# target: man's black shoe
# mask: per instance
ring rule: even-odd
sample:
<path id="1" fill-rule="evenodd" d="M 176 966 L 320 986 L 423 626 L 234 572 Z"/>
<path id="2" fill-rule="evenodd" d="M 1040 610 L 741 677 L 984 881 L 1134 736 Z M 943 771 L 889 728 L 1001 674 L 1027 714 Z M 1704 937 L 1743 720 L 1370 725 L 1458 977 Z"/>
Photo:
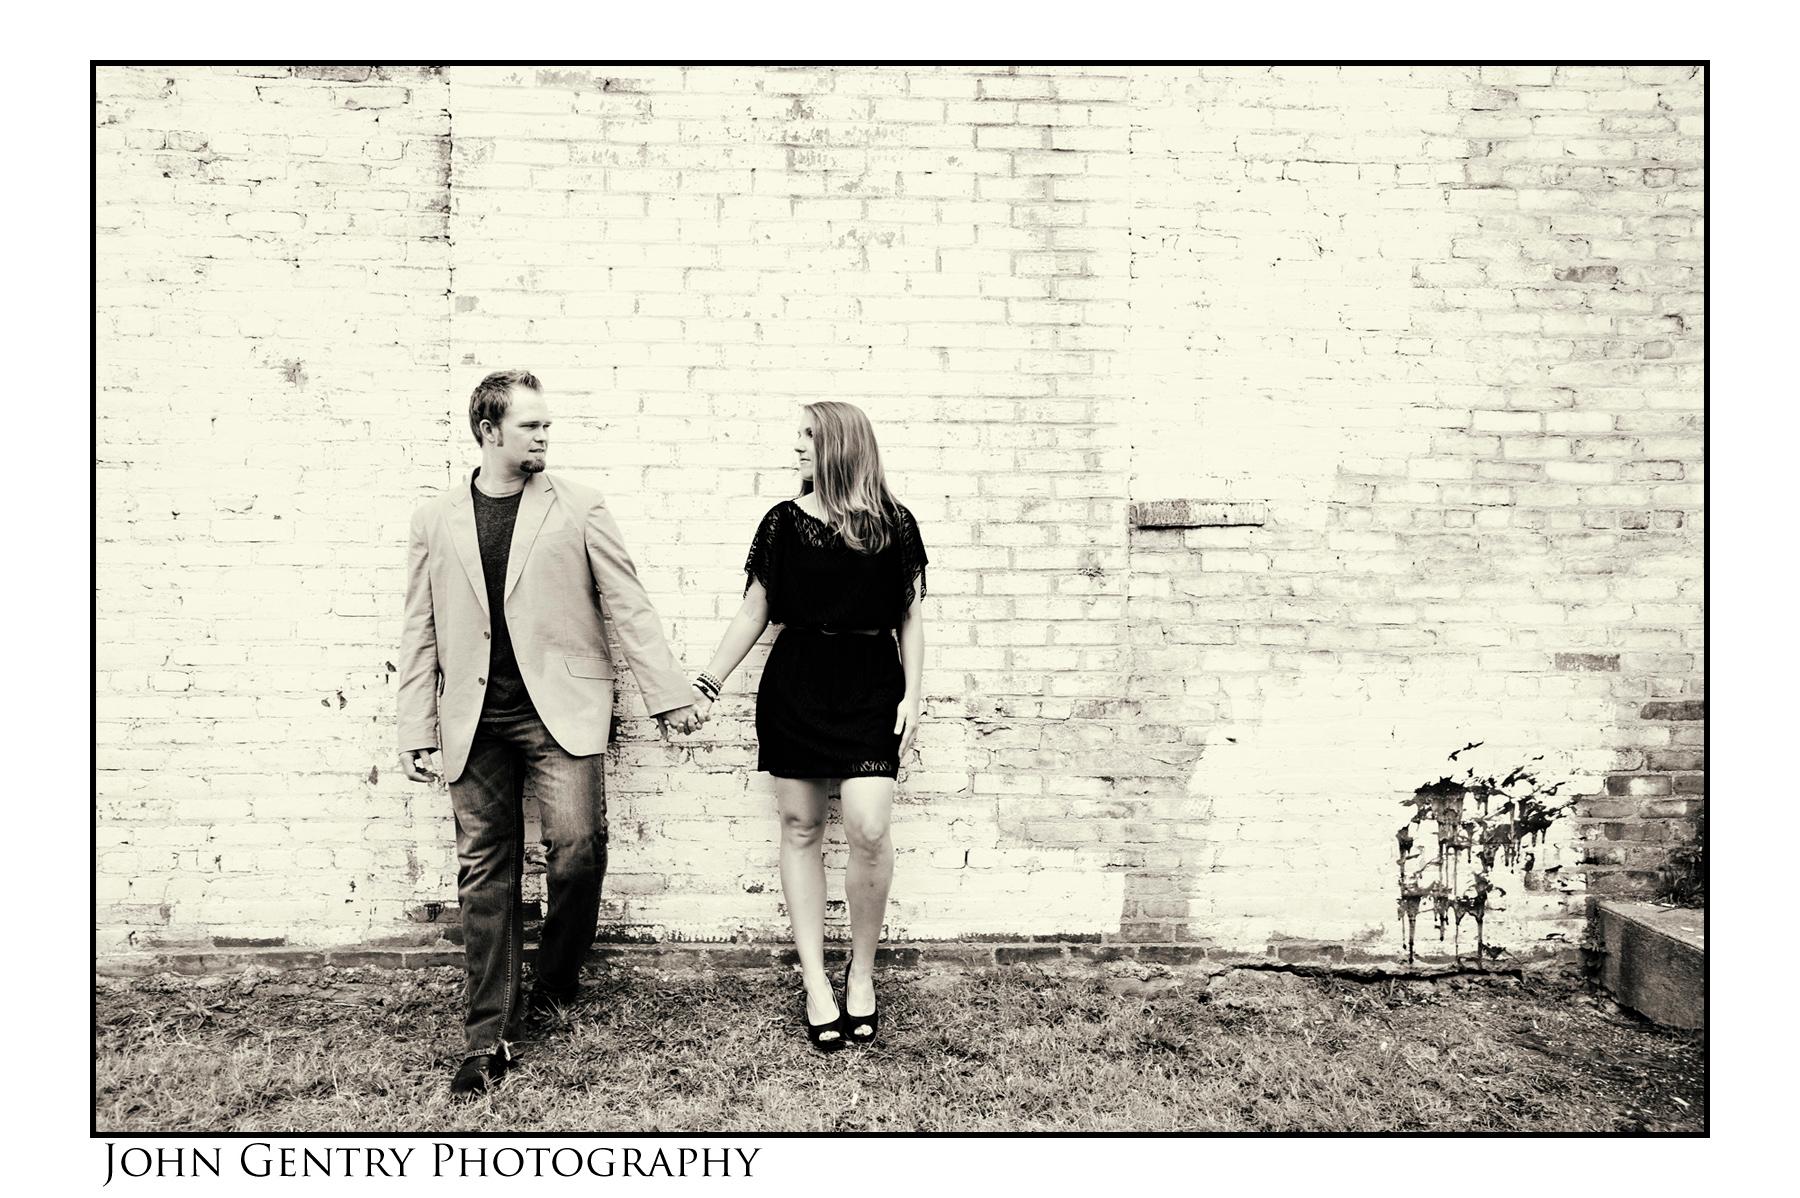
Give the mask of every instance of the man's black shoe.
<path id="1" fill-rule="evenodd" d="M 512 1063 L 509 1051 L 502 1045 L 495 1053 L 470 1055 L 461 1063 L 452 1080 L 450 1087 L 451 1095 L 459 1097 L 471 1097 L 485 1092 L 496 1085 Z"/>

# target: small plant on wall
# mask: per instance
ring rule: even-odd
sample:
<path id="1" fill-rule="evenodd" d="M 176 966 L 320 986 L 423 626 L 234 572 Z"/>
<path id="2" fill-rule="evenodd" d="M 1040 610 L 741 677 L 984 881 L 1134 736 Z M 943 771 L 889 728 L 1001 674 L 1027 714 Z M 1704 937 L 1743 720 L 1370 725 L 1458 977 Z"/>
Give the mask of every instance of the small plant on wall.
<path id="1" fill-rule="evenodd" d="M 1703 907 L 1706 902 L 1707 877 L 1705 851 L 1705 814 L 1703 810 L 1694 823 L 1690 838 L 1669 850 L 1664 866 L 1659 872 L 1659 883 L 1656 896 L 1659 900 L 1687 907 Z"/>
<path id="2" fill-rule="evenodd" d="M 1535 852 L 1552 824 L 1570 810 L 1574 800 L 1553 801 L 1565 782 L 1543 784 L 1531 767 L 1542 755 L 1502 776 L 1480 775 L 1470 766 L 1459 776 L 1447 775 L 1419 787 L 1402 805 L 1416 808 L 1412 819 L 1398 829 L 1399 912 L 1409 963 L 1414 960 L 1416 925 L 1421 910 L 1429 906 L 1441 942 L 1449 931 L 1456 962 L 1461 963 L 1460 928 L 1465 917 L 1473 920 L 1477 966 L 1502 956 L 1504 949 L 1486 943 L 1485 921 L 1488 914 L 1501 909 L 1495 899 L 1506 891 L 1492 880 L 1496 864 L 1529 872 L 1535 868 Z M 1427 854 L 1414 828 L 1436 837 L 1435 850 Z M 1447 755 L 1452 762 L 1483 744 L 1476 741 Z"/>

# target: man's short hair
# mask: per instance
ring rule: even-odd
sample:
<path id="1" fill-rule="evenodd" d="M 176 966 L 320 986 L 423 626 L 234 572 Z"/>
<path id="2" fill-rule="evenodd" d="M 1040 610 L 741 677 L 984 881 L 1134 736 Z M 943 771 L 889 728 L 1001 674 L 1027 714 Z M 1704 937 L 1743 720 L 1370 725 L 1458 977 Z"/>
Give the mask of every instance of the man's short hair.
<path id="1" fill-rule="evenodd" d="M 522 386 L 541 392 L 542 388 L 538 379 L 528 370 L 513 369 L 493 372 L 481 380 L 472 393 L 469 412 L 470 426 L 477 444 L 483 444 L 479 426 L 485 420 L 498 426 L 510 406 L 512 386 Z"/>

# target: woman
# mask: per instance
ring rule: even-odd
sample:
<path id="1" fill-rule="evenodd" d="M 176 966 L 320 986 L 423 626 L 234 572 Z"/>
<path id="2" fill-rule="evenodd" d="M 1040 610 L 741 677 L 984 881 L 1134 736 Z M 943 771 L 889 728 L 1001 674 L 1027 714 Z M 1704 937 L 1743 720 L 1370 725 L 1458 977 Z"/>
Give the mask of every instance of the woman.
<path id="1" fill-rule="evenodd" d="M 812 1045 L 824 1052 L 874 1040 L 879 1021 L 872 969 L 894 867 L 889 827 L 897 770 L 913 743 L 920 712 L 926 555 L 913 516 L 886 487 L 873 429 L 865 413 L 849 403 L 824 401 L 805 405 L 796 443 L 800 496 L 771 507 L 758 528 L 748 557 L 745 599 L 695 686 L 697 714 L 704 720 L 726 679 L 772 622 L 783 626 L 762 674 L 757 703 L 758 768 L 774 776 L 781 827 L 780 874 L 805 988 L 805 1020 Z M 841 781 L 841 814 L 850 849 L 846 889 L 853 938 L 841 1013 L 823 962 L 825 887 L 821 844 L 829 781 Z"/>

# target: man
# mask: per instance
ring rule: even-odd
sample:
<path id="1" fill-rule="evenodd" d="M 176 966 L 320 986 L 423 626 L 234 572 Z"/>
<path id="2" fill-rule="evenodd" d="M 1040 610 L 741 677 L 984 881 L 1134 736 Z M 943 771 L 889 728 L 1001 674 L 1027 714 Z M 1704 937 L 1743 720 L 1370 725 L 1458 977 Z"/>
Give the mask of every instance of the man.
<path id="1" fill-rule="evenodd" d="M 434 781 L 429 754 L 440 751 L 456 822 L 458 882 L 466 960 L 466 1056 L 452 1079 L 452 1094 L 468 1096 L 487 1090 L 514 1060 L 509 1042 L 522 1026 L 575 999 L 580 967 L 595 938 L 607 848 L 602 757 L 609 737 L 614 674 L 601 613 L 610 617 L 639 689 L 666 738 L 671 725 L 685 733 L 698 727 L 690 682 L 677 668 L 656 615 L 602 497 L 591 488 L 545 473 L 550 417 L 539 381 L 527 371 L 502 371 L 484 377 L 471 396 L 469 419 L 482 461 L 469 480 L 421 506 L 412 517 L 398 696 L 398 728 L 402 772 L 413 782 Z M 522 1002 L 520 895 L 523 859 L 522 795 L 527 786 L 539 801 L 547 853 L 547 904 L 531 995 Z"/>

